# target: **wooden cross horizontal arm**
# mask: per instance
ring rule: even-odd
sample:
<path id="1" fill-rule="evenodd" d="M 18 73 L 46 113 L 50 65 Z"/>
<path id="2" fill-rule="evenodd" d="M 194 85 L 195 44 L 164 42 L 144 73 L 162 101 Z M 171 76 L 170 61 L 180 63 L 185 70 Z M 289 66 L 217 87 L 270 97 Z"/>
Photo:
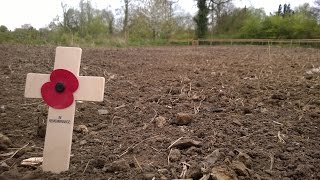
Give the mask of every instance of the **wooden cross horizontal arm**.
<path id="1" fill-rule="evenodd" d="M 101 77 L 85 76 L 78 76 L 79 86 L 78 90 L 74 93 L 74 98 L 75 100 L 88 101 L 103 101 L 104 96 L 105 78 Z M 27 76 L 26 84 L 25 89 L 25 97 L 30 98 L 42 98 L 41 93 L 41 88 L 43 84 L 50 81 L 50 76 L 51 75 L 47 74 L 28 73 Z"/>

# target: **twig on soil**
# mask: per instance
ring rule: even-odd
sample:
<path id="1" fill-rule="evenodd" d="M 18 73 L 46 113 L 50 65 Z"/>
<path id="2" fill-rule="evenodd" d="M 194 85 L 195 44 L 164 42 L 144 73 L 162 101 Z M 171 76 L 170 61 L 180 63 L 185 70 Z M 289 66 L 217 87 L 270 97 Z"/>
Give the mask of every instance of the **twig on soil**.
<path id="1" fill-rule="evenodd" d="M 7 161 L 8 160 L 12 159 L 18 152 L 25 148 L 30 144 L 28 142 L 27 144 L 15 151 L 9 158 L 5 159 L 2 161 L 0 163 L 1 164 Z"/>
<path id="2" fill-rule="evenodd" d="M 192 85 L 190 81 L 189 86 L 188 97 L 191 97 Z"/>
<path id="3" fill-rule="evenodd" d="M 111 121 L 111 126 L 115 125 L 114 124 L 114 119 L 119 118 L 121 117 L 115 116 L 114 115 Z"/>
<path id="4" fill-rule="evenodd" d="M 0 153 L 0 157 L 5 157 L 10 156 L 15 153 L 14 152 L 13 150 L 12 152 L 1 154 Z"/>
<path id="5" fill-rule="evenodd" d="M 151 146 L 152 149 L 160 153 L 160 150 L 157 149 Z"/>
<path id="6" fill-rule="evenodd" d="M 274 123 L 278 125 L 284 126 L 283 125 L 283 124 L 276 121 L 271 121 Z"/>
<path id="7" fill-rule="evenodd" d="M 194 106 L 194 113 L 197 114 L 200 112 L 200 108 L 202 104 L 202 102 L 203 102 L 205 98 L 204 98 L 200 101 L 199 106 L 195 107 L 197 106 Z"/>
<path id="8" fill-rule="evenodd" d="M 145 123 L 143 128 L 144 130 L 147 129 L 150 124 L 155 120 L 158 115 L 158 112 L 154 109 L 152 108 L 155 113 L 154 117 L 150 120 L 149 124 Z"/>
<path id="9" fill-rule="evenodd" d="M 269 155 L 270 159 L 270 170 L 274 169 L 273 168 L 274 160 L 274 155 L 272 154 Z"/>
<path id="10" fill-rule="evenodd" d="M 170 89 L 168 93 L 168 95 L 171 94 L 172 90 L 172 87 L 170 87 Z"/>
<path id="11" fill-rule="evenodd" d="M 281 131 L 278 131 L 277 138 L 278 136 L 279 142 L 284 143 L 286 143 L 284 139 L 281 137 L 285 136 L 279 132 Z"/>
<path id="12" fill-rule="evenodd" d="M 167 149 L 169 149 L 175 144 L 183 138 L 185 137 L 181 137 L 179 138 L 170 145 Z"/>
<path id="13" fill-rule="evenodd" d="M 242 139 L 248 137 L 249 137 L 255 134 L 256 133 L 250 133 L 250 134 L 243 136 L 242 136 L 238 138 L 237 139 L 237 140 Z"/>
<path id="14" fill-rule="evenodd" d="M 126 107 L 126 106 L 127 105 L 123 104 L 119 106 L 114 108 L 115 110 L 120 109 Z"/>
<path id="15" fill-rule="evenodd" d="M 142 173 L 143 170 L 140 164 L 134 155 L 133 157 L 139 168 Z"/>
<path id="16" fill-rule="evenodd" d="M 180 94 L 183 94 L 183 91 L 185 87 L 185 85 L 183 85 L 180 91 Z"/>
<path id="17" fill-rule="evenodd" d="M 89 164 L 91 160 L 89 160 L 86 165 L 84 170 L 83 170 L 82 174 L 84 174 L 87 169 Z"/>
<path id="18" fill-rule="evenodd" d="M 152 123 L 158 115 L 158 112 L 154 109 L 152 109 L 155 113 L 154 117 L 153 117 L 149 123 Z"/>
<path id="19" fill-rule="evenodd" d="M 134 144 L 128 147 L 122 154 L 118 155 L 118 159 L 119 158 L 123 156 L 129 152 L 131 150 L 132 150 L 139 145 L 144 142 L 151 139 L 158 137 L 159 135 L 155 136 L 154 136 L 143 140 L 136 144 Z"/>

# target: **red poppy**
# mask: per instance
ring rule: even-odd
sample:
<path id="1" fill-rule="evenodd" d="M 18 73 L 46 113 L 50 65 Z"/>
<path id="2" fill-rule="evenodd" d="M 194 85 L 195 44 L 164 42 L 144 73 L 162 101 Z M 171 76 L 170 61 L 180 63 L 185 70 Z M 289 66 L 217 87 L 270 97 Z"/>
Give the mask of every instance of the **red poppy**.
<path id="1" fill-rule="evenodd" d="M 46 103 L 48 105 L 53 108 L 58 109 L 63 109 L 68 107 L 74 102 L 74 98 L 73 93 L 78 89 L 79 83 L 77 77 L 71 72 L 67 70 L 63 69 L 56 69 L 51 73 L 50 78 L 50 82 L 45 83 L 41 88 L 41 94 L 43 99 Z"/>

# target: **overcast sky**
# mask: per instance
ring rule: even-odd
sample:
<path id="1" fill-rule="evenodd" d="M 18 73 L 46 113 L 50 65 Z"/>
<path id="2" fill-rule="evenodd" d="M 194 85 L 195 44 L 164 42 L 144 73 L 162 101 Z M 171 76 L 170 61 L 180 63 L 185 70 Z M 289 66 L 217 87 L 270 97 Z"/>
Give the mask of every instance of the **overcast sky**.
<path id="1" fill-rule="evenodd" d="M 30 24 L 37 29 L 43 27 L 47 26 L 57 15 L 61 16 L 62 12 L 61 5 L 61 1 L 73 7 L 77 7 L 80 0 L 1 0 L 0 13 L 0 25 L 5 25 L 11 30 L 20 27 L 24 24 Z M 279 4 L 290 3 L 292 8 L 307 2 L 313 5 L 314 0 L 249 0 L 234 0 L 234 4 L 239 7 L 247 6 L 248 7 L 252 6 L 256 8 L 264 8 L 267 14 L 276 11 Z M 121 8 L 122 0 L 90 0 L 95 8 L 102 9 L 106 8 L 111 9 Z M 190 11 L 193 15 L 196 11 L 195 0 L 179 0 L 179 5 L 186 11 Z"/>

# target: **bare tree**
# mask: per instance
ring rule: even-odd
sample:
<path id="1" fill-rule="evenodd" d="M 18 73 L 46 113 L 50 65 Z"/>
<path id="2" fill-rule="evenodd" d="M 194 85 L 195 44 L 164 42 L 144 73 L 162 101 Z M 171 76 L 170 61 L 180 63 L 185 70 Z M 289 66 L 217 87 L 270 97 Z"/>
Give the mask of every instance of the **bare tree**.
<path id="1" fill-rule="evenodd" d="M 126 33 L 128 24 L 129 9 L 129 6 L 130 0 L 124 0 L 124 15 L 123 28 L 123 32 Z"/>
<path id="2" fill-rule="evenodd" d="M 212 33 L 216 22 L 220 21 L 221 16 L 228 4 L 229 4 L 233 1 L 231 0 L 209 0 L 209 5 L 208 5 L 210 13 L 211 23 L 211 29 Z"/>
<path id="3" fill-rule="evenodd" d="M 148 24 L 152 30 L 152 35 L 153 39 L 156 39 L 160 34 L 161 33 L 165 34 L 166 37 L 170 36 L 171 33 L 173 28 L 172 21 L 173 15 L 174 17 L 174 12 L 173 8 L 174 4 L 178 2 L 177 0 L 173 1 L 174 0 L 140 0 L 139 7 L 135 10 L 137 11 L 145 16 L 148 20 Z"/>

